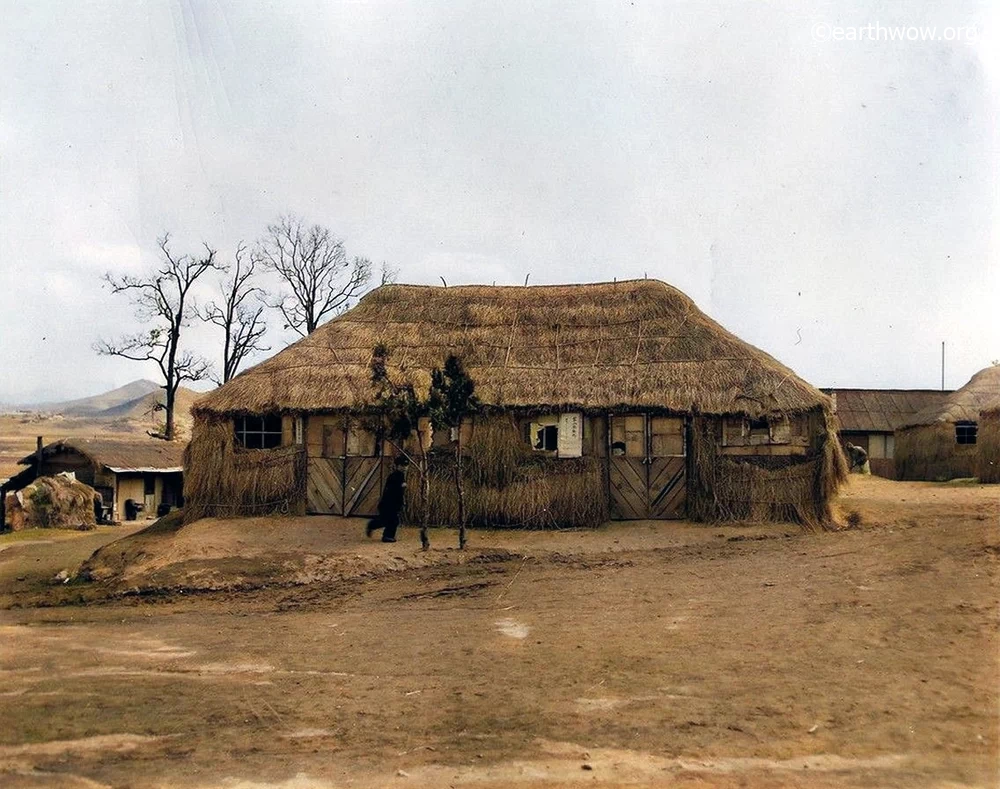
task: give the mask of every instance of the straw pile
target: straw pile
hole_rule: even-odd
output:
[[[275,513],[288,514],[304,514],[305,498],[306,456],[301,446],[262,450],[247,450],[236,446],[232,423],[229,419],[198,415],[192,439],[184,451],[184,478],[185,522],[189,523],[204,517],[241,517]]]
[[[949,395],[939,404],[920,411],[896,431],[894,457],[898,479],[941,481],[958,478],[974,477],[983,470],[980,457],[982,436],[977,436],[977,444],[958,444],[956,440],[956,423],[965,422],[978,423],[981,410],[989,406],[1000,397],[1000,366],[992,366],[975,374],[965,386]]]
[[[977,475],[981,483],[1000,483],[1000,401],[996,401],[991,405],[983,409],[980,414],[977,448],[978,454]]]
[[[477,421],[466,450],[463,468],[467,524],[475,527],[563,528],[596,526],[608,520],[607,497],[602,462],[595,458],[555,459],[536,456],[524,443],[510,415],[495,415]],[[431,457],[429,504],[431,522],[437,524],[457,524],[458,516],[454,471],[454,456],[448,451]],[[409,500],[408,520],[415,523],[420,520],[418,496]]]
[[[832,418],[827,414],[819,448],[807,457],[752,457],[736,458],[719,454],[721,423],[715,418],[695,417],[691,432],[691,478],[689,482],[688,516],[696,521],[764,521],[795,522],[811,526],[823,526],[832,523],[830,500],[847,476],[848,464],[836,435]]]
[[[9,527],[14,531],[32,528],[50,528],[88,530],[96,528],[95,501],[99,496],[91,487],[66,475],[39,477],[32,483],[19,491],[6,495],[6,515]]]

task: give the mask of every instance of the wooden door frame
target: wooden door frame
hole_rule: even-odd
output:
[[[347,455],[348,439],[352,418],[351,414],[322,414],[316,416],[331,417],[340,422],[333,425],[341,434],[344,455],[328,457],[324,455],[312,457],[307,454],[307,492],[309,483],[309,478],[317,462],[322,463],[336,462],[340,464],[336,473],[338,486],[340,491],[339,507],[330,507],[331,512],[321,513],[314,512],[310,514],[326,514],[344,517],[363,517],[365,513],[355,513],[356,509],[362,504],[371,492],[372,484],[377,485],[379,496],[384,485],[386,475],[384,471],[386,458],[385,451],[385,442],[376,434],[376,455]],[[349,485],[353,478],[351,474],[356,469],[357,461],[371,461],[371,468],[364,472],[360,482],[353,490],[349,490]],[[308,436],[308,421],[303,424],[303,434]]]
[[[683,440],[684,456],[671,455],[657,456],[652,455],[652,419],[659,415],[649,411],[638,410],[618,414],[609,412],[606,416],[606,446],[607,460],[606,479],[609,501],[609,509],[613,511],[615,507],[615,497],[612,482],[612,464],[619,460],[636,460],[640,458],[625,456],[615,456],[612,452],[613,435],[612,422],[617,417],[623,419],[629,416],[641,416],[644,421],[643,431],[644,437],[644,455],[641,459],[645,477],[645,511],[639,518],[618,518],[622,520],[666,520],[683,519],[686,514],[686,493],[691,471],[690,460],[690,418],[686,415],[671,416],[682,421],[684,431]],[[685,494],[684,509],[678,513],[678,518],[654,518],[650,473],[655,461],[660,460],[669,461],[673,459],[680,460]]]

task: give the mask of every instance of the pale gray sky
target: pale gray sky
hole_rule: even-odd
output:
[[[685,290],[713,318],[821,386],[938,387],[941,340],[948,342],[947,386],[956,387],[1000,354],[998,208],[1000,39],[995,4],[988,2],[610,2],[382,3],[263,0],[159,0],[113,3],[0,0],[0,386],[0,400],[52,399],[89,394],[155,371],[93,354],[94,339],[136,329],[129,305],[101,288],[103,271],[136,271],[155,259],[155,238],[170,229],[178,251],[196,250],[203,239],[229,255],[240,239],[253,240],[279,213],[292,212],[328,226],[345,239],[349,251],[398,266],[402,282],[461,282],[548,283],[654,276]],[[867,26],[937,28],[931,40],[846,40]],[[213,331],[200,326],[188,335],[193,348],[214,356]]]

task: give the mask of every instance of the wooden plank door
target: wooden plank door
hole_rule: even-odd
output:
[[[641,414],[612,416],[609,433],[609,462],[610,504],[611,518],[620,520],[643,519],[648,518],[648,483],[646,463],[647,449],[645,416]]]
[[[686,444],[685,423],[683,419],[666,417],[651,417],[641,414],[629,414],[610,417],[609,444],[609,470],[611,517],[615,519],[672,519],[684,517],[686,501]]]
[[[307,489],[307,512],[314,514],[342,515],[344,510],[344,481],[347,425],[343,417],[311,417],[307,425],[307,435],[312,433],[312,439],[308,442]]]
[[[345,459],[344,516],[364,516],[371,517],[377,514],[377,507],[381,494],[383,461],[382,457],[349,457]]]
[[[341,515],[343,511],[344,497],[343,477],[345,460],[341,458],[310,457],[308,461],[307,480],[307,511],[311,514]]]
[[[327,514],[349,516],[375,516],[385,477],[384,462],[376,436],[362,425],[352,420],[328,417],[314,427],[315,435],[311,447],[308,460],[307,485],[307,511],[312,514]]]
[[[649,429],[649,453],[647,462],[649,514],[650,519],[681,519],[686,513],[686,472],[687,468],[686,447],[686,427],[684,419],[669,417],[650,417],[648,421]]]

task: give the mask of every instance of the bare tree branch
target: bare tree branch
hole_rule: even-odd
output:
[[[197,313],[190,291],[197,279],[210,269],[225,270],[216,260],[216,252],[205,243],[202,256],[183,255],[178,257],[171,250],[169,233],[156,240],[162,260],[150,275],[144,276],[125,275],[116,277],[108,273],[104,278],[113,293],[123,293],[129,296],[135,308],[136,317],[152,326],[147,331],[122,337],[114,341],[98,340],[93,347],[97,353],[142,362],[156,362],[164,380],[166,421],[163,437],[171,441],[175,435],[174,407],[176,392],[181,382],[203,380],[209,376],[212,368],[207,361],[180,348],[181,331]]]
[[[265,301],[269,307],[279,310],[287,326],[303,336],[311,333],[324,321],[345,311],[367,289],[372,273],[371,260],[357,256],[349,260],[342,240],[334,236],[330,230],[319,225],[305,226],[300,217],[284,216],[268,227],[264,238],[256,245],[254,257],[264,268],[277,274],[290,291]]]
[[[260,343],[268,327],[263,319],[265,291],[253,284],[258,262],[249,252],[245,243],[241,241],[235,253],[233,263],[226,269],[232,275],[221,283],[222,303],[210,302],[200,313],[201,318],[223,329],[223,371],[221,379],[215,378],[217,383],[225,383],[235,375],[243,361],[253,352],[270,350]]]

